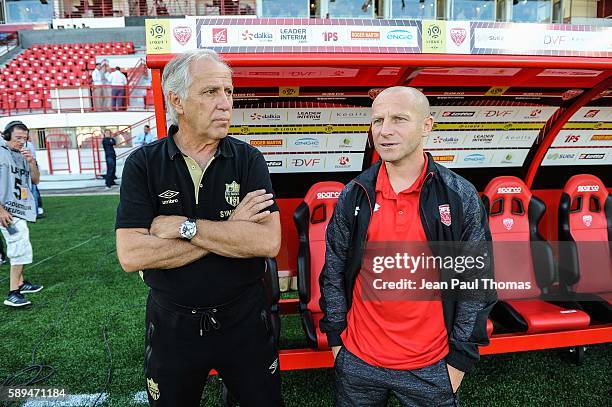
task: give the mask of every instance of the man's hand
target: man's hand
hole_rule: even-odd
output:
[[[256,223],[260,222],[270,215],[270,211],[268,210],[261,212],[264,209],[269,207],[274,203],[272,194],[266,194],[265,189],[253,191],[248,193],[236,208],[235,210],[228,220],[232,221],[248,221]]]
[[[3,227],[7,228],[12,221],[13,221],[13,217],[10,213],[0,206],[0,223],[1,223]]]
[[[453,393],[456,393],[461,383],[465,373],[447,364],[447,368],[450,380]]]
[[[161,215],[156,217],[153,221],[149,230],[150,234],[160,238],[167,239],[176,239],[180,238],[180,227],[183,222],[187,220],[187,217],[179,216],[167,216]]]
[[[336,360],[338,354],[342,347],[343,346],[332,346],[331,349],[333,353],[334,360]]]
[[[35,160],[30,150],[26,148],[22,148],[20,151],[20,152],[25,159],[29,164],[35,162]]]

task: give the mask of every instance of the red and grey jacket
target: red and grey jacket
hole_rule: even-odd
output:
[[[325,264],[319,279],[321,294],[320,305],[324,315],[320,323],[321,330],[327,334],[329,346],[342,345],[341,334],[347,326],[346,316],[352,304],[353,289],[362,264],[368,229],[376,200],[375,184],[382,161],[378,162],[348,183],[341,193],[326,232],[326,251]],[[419,198],[419,213],[428,242],[456,242],[475,243],[486,250],[484,267],[475,278],[493,278],[491,236],[484,207],[474,186],[462,177],[435,162],[429,154],[426,177]],[[495,294],[490,292],[481,299],[459,300],[455,297],[451,300],[443,299],[443,313],[449,340],[449,353],[446,360],[448,364],[464,372],[470,372],[480,357],[478,347],[489,343],[486,327],[488,315],[495,302]],[[443,279],[444,270],[440,272]]]

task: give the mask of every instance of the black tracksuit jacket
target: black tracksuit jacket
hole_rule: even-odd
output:
[[[321,330],[327,335],[329,346],[342,345],[340,335],[347,325],[346,317],[352,303],[353,290],[362,262],[368,228],[376,199],[375,187],[381,160],[347,184],[341,193],[326,232],[326,253],[325,264],[319,279],[321,294],[320,305],[324,315],[320,323]],[[466,180],[450,170],[434,162],[429,154],[426,177],[419,196],[419,209],[422,225],[429,242],[480,242],[488,250],[486,266],[476,278],[493,278],[491,236],[484,207],[474,186]],[[443,299],[443,313],[449,341],[449,353],[445,362],[466,373],[472,370],[479,359],[478,346],[489,344],[486,328],[488,315],[495,302],[495,294],[490,292],[480,300],[458,301],[456,296],[453,300]],[[451,223],[448,227],[440,221],[440,205],[449,205],[451,213]]]

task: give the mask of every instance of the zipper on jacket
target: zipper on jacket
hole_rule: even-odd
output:
[[[421,196],[423,188],[422,187],[420,195],[419,196],[419,211],[421,218],[425,221],[425,225],[429,234],[430,237],[432,231],[431,231],[427,217],[426,217],[424,212],[423,207],[421,200]],[[429,172],[426,176],[424,183],[424,187],[428,185],[430,183],[434,176],[434,172]]]

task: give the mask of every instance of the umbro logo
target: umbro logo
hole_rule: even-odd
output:
[[[373,212],[377,212],[381,207],[382,206],[377,203],[375,203],[375,206]]]
[[[162,201],[162,204],[167,205],[167,204],[178,203],[178,198],[176,199],[171,199],[179,195],[179,192],[178,192],[171,190],[166,190],[166,191],[158,195],[161,198],[166,199]]]

